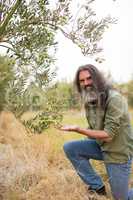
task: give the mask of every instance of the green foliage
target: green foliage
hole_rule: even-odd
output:
[[[132,108],[133,108],[133,78],[126,83],[120,84],[116,86],[120,89],[120,90],[126,97],[128,101],[129,106]]]
[[[1,55],[0,58],[0,111],[4,109],[6,102],[7,98],[6,100],[6,93],[9,87],[10,80],[11,81],[12,81],[14,77],[13,67],[14,63],[13,60],[10,59],[6,56],[2,57]]]
[[[27,121],[25,121],[23,122],[25,126],[29,129],[34,133],[41,133],[46,129],[50,127],[52,125],[57,126],[55,127],[59,126],[62,120],[62,116],[63,106],[64,102],[62,100],[58,95],[56,88],[54,86],[52,87],[47,89],[44,94],[44,101],[40,106],[41,111],[33,118]]]
[[[133,109],[133,79],[129,81],[127,86],[128,92],[128,100],[129,104]]]
[[[52,125],[58,127],[62,121],[63,111],[69,110],[72,109],[76,109],[80,107],[79,102],[79,97],[75,92],[73,88],[72,83],[60,82],[62,83],[57,83],[51,87],[48,87],[43,93],[43,99],[41,102],[39,109],[42,110],[42,111],[33,118],[27,121],[25,121],[23,122],[25,126],[33,132],[36,133],[41,133]],[[39,92],[38,95],[39,97]]]
[[[46,129],[50,127],[52,125],[56,126],[56,127],[60,126],[60,124],[62,120],[62,115],[58,113],[54,112],[42,111],[44,112],[42,112],[38,114],[33,118],[27,121],[23,121],[23,124],[29,129],[30,129],[31,132],[36,133],[41,133]]]
[[[61,31],[66,37],[70,39],[81,48],[82,52],[86,55],[96,53],[102,50],[98,47],[98,43],[102,38],[104,32],[109,25],[116,21],[110,17],[106,17],[102,19],[98,20],[95,13],[91,8],[91,4],[94,0],[86,1],[88,2],[77,9],[77,13],[73,15],[71,7],[72,0],[68,0],[53,2],[53,6],[49,3],[52,1],[34,0],[29,1],[25,0],[12,0],[7,3],[4,1],[0,2],[0,46],[3,46],[7,48],[7,54],[15,59],[16,64],[13,68],[13,80],[11,75],[3,82],[0,90],[3,100],[6,94],[6,101],[1,100],[0,104],[3,109],[3,103],[6,102],[7,109],[15,113],[18,118],[26,111],[30,109],[36,110],[37,109],[41,109],[42,113],[37,116],[29,122],[25,123],[32,129],[39,132],[48,127],[53,123],[56,124],[61,118],[61,110],[72,108],[78,105],[76,100],[77,96],[76,95],[69,85],[63,85],[58,88],[54,87],[50,89],[46,89],[56,75],[56,69],[54,65],[55,59],[55,55],[57,47],[57,43],[55,37],[58,31]],[[45,104],[41,102],[38,106],[38,100],[40,103],[40,98],[43,99],[44,95],[46,99]],[[31,86],[37,87],[34,91]],[[34,93],[35,90],[39,92],[38,94]],[[9,73],[11,69],[6,69]],[[4,78],[4,72],[2,76]],[[6,93],[5,92],[8,85]]]
[[[111,17],[112,16],[108,16],[101,18],[96,16],[96,14],[92,8],[91,7],[91,6],[95,0],[86,1],[86,3],[80,5],[82,6],[76,8],[77,12],[76,13],[71,19],[69,22],[69,31],[63,31],[65,36],[69,38],[71,40],[77,45],[79,46],[81,50],[84,55],[93,55],[98,53],[102,51],[102,49],[99,45],[100,40],[103,38],[103,35],[106,30],[111,24],[115,24],[117,21],[116,19]]]
[[[21,68],[21,70],[15,65],[13,66],[14,78],[9,82],[8,87],[5,94],[6,96],[6,104],[5,108],[10,111],[14,113],[16,117],[20,118],[19,117],[29,108],[31,102],[30,102],[26,92],[27,91],[28,81],[29,74],[25,69]]]
[[[2,57],[1,55],[0,57],[0,105],[0,110],[4,110],[5,109],[14,113],[16,117],[20,117],[25,111],[29,110],[38,109],[38,107],[43,100],[43,93],[44,93],[42,89],[36,86],[28,81],[29,75],[29,73],[24,69],[20,71],[19,68],[14,65],[14,61],[6,56]],[[40,98],[37,100],[38,96]]]
[[[29,110],[33,111],[34,110],[42,110],[35,118],[25,123],[24,124],[29,127],[32,131],[37,132],[35,131],[40,132],[49,127],[51,124],[58,125],[62,118],[61,109],[62,111],[62,104],[60,100],[60,98],[56,98],[57,94],[55,87],[48,89],[44,91],[42,88],[37,86],[33,83],[28,83],[28,80],[29,74],[23,67],[23,73],[20,73],[19,69],[15,66],[13,61],[7,57],[0,57],[0,92],[1,96],[0,101],[0,110],[1,110],[5,109],[14,113],[17,118],[21,117],[23,113]]]
[[[31,63],[33,66],[38,65],[49,66],[53,61],[53,55],[49,49],[56,49],[57,42],[54,39],[57,32],[59,30],[67,37],[79,46],[85,55],[95,53],[101,51],[101,48],[98,47],[98,43],[102,38],[103,34],[110,24],[117,22],[109,16],[98,20],[96,14],[92,9],[91,6],[94,0],[87,1],[87,2],[79,7],[75,5],[75,9],[76,11],[74,15],[71,8],[72,4],[72,0],[66,0],[62,1],[58,0],[56,3],[48,1],[39,0],[39,1],[34,0],[30,1],[22,0],[15,0],[11,7],[5,3],[1,3],[1,13],[3,14],[3,18],[2,22],[0,26],[0,41],[4,42],[11,44],[7,46],[11,54],[15,55],[17,58],[21,58],[21,63]]]
[[[33,104],[33,99],[34,97],[32,93],[31,92],[31,96],[27,91],[26,84],[27,84],[25,78],[21,76],[22,77],[17,77],[16,75],[16,78],[10,82],[9,87],[6,93],[6,109],[14,113],[17,118],[20,118],[22,114],[28,110],[30,110],[34,103]]]
[[[17,107],[19,108],[23,104],[24,100],[20,99],[24,96],[25,87],[25,83],[32,79],[35,85],[40,88],[45,89],[53,79],[56,75],[56,68],[52,66],[54,66],[54,56],[56,51],[57,45],[55,38],[57,31],[61,31],[66,37],[70,39],[79,46],[84,54],[91,54],[101,51],[97,45],[97,44],[101,39],[105,30],[109,24],[114,23],[115,20],[110,17],[106,17],[102,19],[98,20],[95,13],[91,8],[91,3],[93,3],[93,0],[88,1],[85,5],[81,5],[81,7],[77,8],[77,12],[73,15],[71,8],[72,2],[71,0],[58,1],[52,5],[49,1],[45,1],[41,0],[38,1],[34,0],[30,1],[22,0],[11,0],[10,5],[4,1],[0,2],[1,21],[0,26],[0,45],[7,47],[9,56],[13,56],[16,60],[17,68],[17,74],[16,78],[11,85],[9,93],[13,95],[17,95],[21,97],[18,101],[18,105],[11,101],[14,106],[13,110],[18,110]],[[69,93],[73,93],[70,90]]]
[[[1,3],[3,18],[2,22],[0,25],[0,42],[2,42],[1,46],[6,46],[8,50],[8,54],[15,57],[18,61],[17,62],[20,66],[27,65],[27,70],[30,64],[30,70],[38,83],[38,84],[42,83],[42,75],[43,77],[43,84],[48,83],[49,79],[51,80],[55,75],[55,69],[51,71],[51,66],[54,62],[54,56],[56,49],[57,43],[55,40],[55,36],[60,26],[64,26],[67,22],[69,18],[69,5],[70,1],[69,0],[61,2],[57,2],[55,9],[50,5],[48,1],[39,0],[39,1],[34,0],[30,1],[22,0],[15,0],[13,4],[7,6],[3,1],[3,4]],[[16,9],[9,18],[7,17],[14,6]],[[8,23],[4,23],[4,22],[8,20]],[[41,76],[41,82],[39,79]],[[45,78],[46,81],[44,81],[44,76]]]
[[[79,109],[81,105],[80,104],[80,98],[75,89],[73,86],[73,83],[61,82],[57,84],[57,90],[59,95],[63,102],[63,108],[64,110],[73,109]]]

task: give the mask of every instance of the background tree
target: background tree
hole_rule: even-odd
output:
[[[133,75],[132,78],[127,82],[122,84],[118,84],[117,86],[120,90],[126,97],[128,101],[128,103],[131,109],[132,107],[133,109]]]
[[[57,42],[53,39],[59,30],[67,37],[71,39],[74,43],[78,44],[84,54],[90,54],[95,53],[101,51],[101,48],[98,47],[98,43],[102,38],[104,32],[110,23],[114,23],[116,21],[108,16],[98,20],[95,12],[91,9],[91,5],[94,0],[86,1],[86,4],[79,7],[75,15],[73,17],[71,6],[72,0],[58,0],[56,4],[52,6],[49,1],[40,0],[38,1],[34,0],[30,1],[22,0],[4,1],[0,3],[1,7],[1,15],[4,17],[1,17],[0,34],[0,39],[1,45],[6,46],[10,53],[16,56],[16,58],[21,58],[21,62],[31,64],[34,68],[37,63],[37,67],[41,65],[49,66],[52,62],[50,49],[56,48]]]
[[[60,98],[63,103],[62,109],[64,110],[75,109],[80,109],[81,105],[80,106],[81,101],[80,103],[80,97],[78,93],[76,91],[74,87],[73,82],[62,81],[57,83],[56,82],[56,87],[58,98]]]
[[[128,83],[127,85],[128,93],[128,100],[129,104],[133,109],[133,75],[132,78]]]
[[[38,105],[40,111],[36,116],[26,121],[23,121],[24,125],[33,132],[36,133],[41,133],[52,125],[57,126],[55,127],[60,126],[60,124],[62,120],[63,115],[62,115],[65,106],[64,99],[62,99],[62,94],[60,94],[58,89],[57,88],[57,84],[47,88],[45,91],[41,91],[35,86],[32,87],[32,91],[34,88],[35,90],[32,94],[31,92],[28,94],[31,94],[33,98],[28,98],[32,100],[32,105],[31,105],[33,109],[37,108],[38,110]],[[38,103],[34,102],[34,99],[36,102],[36,99]],[[42,93],[39,93],[40,92]]]
[[[9,82],[13,80],[14,78],[14,73],[13,69],[14,61],[5,56],[4,57],[0,56],[0,110],[1,112],[4,108],[6,103],[6,92],[9,86]]]
[[[32,107],[25,100],[29,92],[28,90],[30,85],[34,85],[38,88],[48,92],[47,88],[48,88],[51,82],[56,75],[55,59],[55,55],[58,45],[57,41],[54,39],[59,30],[68,38],[70,39],[79,46],[85,55],[94,54],[103,50],[97,45],[102,38],[104,32],[109,25],[116,21],[110,17],[105,17],[98,20],[95,12],[90,8],[94,0],[86,1],[86,4],[78,8],[76,14],[73,15],[71,7],[72,0],[59,0],[55,3],[51,4],[52,1],[45,0],[33,0],[29,1],[23,0],[4,0],[0,2],[0,46],[7,48],[7,55],[14,58],[15,62],[14,69],[15,74],[14,79],[10,83],[7,92],[8,99],[10,99],[8,107],[12,111],[18,116],[20,117],[25,110],[27,110],[27,106]],[[68,88],[67,92],[73,96],[72,92]],[[58,102],[58,98],[56,99],[54,94],[55,102]],[[51,97],[51,103],[53,98]]]

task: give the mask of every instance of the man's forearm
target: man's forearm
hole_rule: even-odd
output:
[[[108,134],[108,133],[103,130],[96,130],[86,129],[78,127],[77,126],[76,132],[87,136],[91,138],[100,139],[104,141],[110,141],[111,139],[111,138]]]
[[[105,141],[105,142],[109,142],[113,139],[109,136],[109,134],[103,130],[95,130],[80,128],[79,126],[75,125],[66,125],[68,126],[64,126],[60,128],[60,130],[65,131],[71,132],[71,131],[79,133],[83,135],[85,135],[91,138],[93,138]]]

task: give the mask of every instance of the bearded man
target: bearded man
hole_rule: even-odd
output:
[[[80,134],[87,136],[87,138],[83,140],[70,141],[64,144],[64,150],[67,157],[71,162],[75,169],[77,173],[87,186],[89,191],[93,191],[99,195],[106,195],[106,189],[104,184],[100,176],[96,172],[92,166],[90,160],[91,159],[104,161],[113,198],[116,200],[133,200],[133,191],[131,188],[129,191],[129,178],[131,167],[131,162],[133,154],[133,133],[129,116],[128,107],[126,99],[107,82],[100,71],[94,66],[90,64],[86,64],[88,65],[81,66],[77,71],[75,78],[75,83],[77,90],[80,94],[83,100],[86,113],[86,117],[88,122],[89,128],[82,128],[77,125],[70,125],[64,126],[59,129],[62,131],[73,131]]]

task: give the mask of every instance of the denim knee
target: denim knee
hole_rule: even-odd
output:
[[[64,152],[67,154],[65,155],[70,155],[73,151],[73,146],[71,142],[66,142],[63,146]]]

